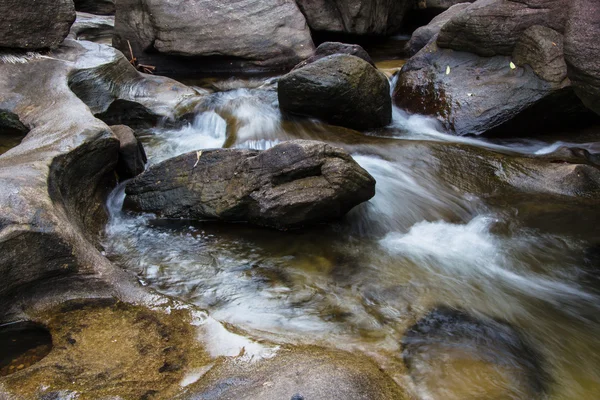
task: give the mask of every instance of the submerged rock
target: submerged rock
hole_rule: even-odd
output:
[[[413,0],[309,0],[295,0],[306,18],[311,29],[318,32],[340,33],[356,35],[386,35],[398,31],[406,14],[413,5]]]
[[[274,69],[290,68],[311,55],[314,49],[309,29],[303,16],[293,0],[279,0],[232,2],[221,0],[212,0],[168,2],[153,0],[119,0],[117,4],[114,45],[130,57],[129,43],[137,60],[142,64],[155,66],[157,74],[169,73],[176,74],[190,73],[201,70]]]
[[[402,341],[403,359],[418,390],[440,398],[460,399],[456,397],[445,397],[450,393],[462,393],[466,399],[477,394],[477,398],[504,398],[535,399],[542,398],[549,380],[542,356],[525,341],[521,334],[507,323],[490,319],[479,319],[461,311],[441,307],[430,312],[407,331]]]
[[[387,400],[407,400],[409,396],[385,373],[380,370],[377,365],[365,357],[341,351],[314,347],[286,348],[279,349],[275,357],[249,362],[242,362],[234,360],[222,360],[197,383],[188,388],[184,394],[177,398],[181,400],[203,399],[208,400],[260,399],[265,400],[319,400],[342,399]]]
[[[0,47],[17,48],[34,50],[55,47],[65,39],[69,32],[69,28],[75,20],[75,8],[72,0],[38,0],[33,3],[27,1],[19,0],[3,0],[0,4],[0,15],[2,15],[2,24],[0,24]]]
[[[341,217],[357,205],[372,198],[375,193],[375,180],[344,151],[321,142],[297,140],[285,142],[265,151],[226,149],[198,151],[182,155],[153,166],[126,186],[125,208],[151,212],[167,218],[212,219],[236,222],[246,221],[255,224],[283,229],[295,228],[314,223],[327,221]]]
[[[119,159],[116,170],[120,180],[123,180],[135,177],[144,171],[147,160],[146,154],[142,143],[138,141],[133,130],[129,127],[124,125],[110,126],[112,131],[119,140],[120,144],[119,151]]]
[[[280,108],[283,112],[303,116],[317,118],[332,124],[359,130],[365,130],[383,127],[391,123],[392,111],[389,84],[387,78],[371,65],[358,57],[343,54],[328,56],[289,73],[281,78],[278,83],[278,95]]]

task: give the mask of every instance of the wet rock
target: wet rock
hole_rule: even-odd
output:
[[[112,43],[112,39],[114,28],[114,16],[103,16],[90,14],[81,12],[77,12],[77,17],[75,22],[72,26],[68,37],[77,40],[86,40],[109,45]]]
[[[164,78],[141,75],[114,49],[92,43],[67,40],[48,57],[21,58],[19,63],[0,63],[0,76],[11,78],[0,81],[0,108],[18,116],[23,125],[33,127],[20,145],[0,156],[0,239],[0,272],[4,278],[0,284],[0,297],[3,307],[0,311],[0,321],[9,320],[30,307],[41,307],[74,297],[119,297],[123,300],[146,296],[135,280],[106,260],[97,249],[98,237],[106,222],[105,197],[114,186],[114,173],[118,160],[119,143],[107,125],[94,117],[91,109],[101,110],[114,100],[125,98],[143,105],[157,114],[165,113],[186,96],[185,86]],[[81,73],[89,80],[78,88],[89,104],[78,98],[69,85],[69,79]]]
[[[25,136],[30,130],[22,123],[17,115],[7,110],[0,109],[0,136],[5,135],[14,135]]]
[[[189,322],[189,311],[173,310],[170,314],[148,310],[143,307],[105,300],[79,300],[66,302],[37,316],[52,334],[53,348],[47,356],[37,363],[3,379],[3,385],[0,389],[0,397],[5,398],[6,392],[14,396],[9,398],[27,398],[66,399],[83,397],[100,399],[115,398],[130,399],[153,398],[173,398],[180,390],[180,383],[184,376],[186,368],[198,368],[206,365],[210,359],[196,338],[195,328]],[[71,393],[76,397],[66,397]]]
[[[293,0],[275,0],[232,3],[224,0],[211,0],[172,2],[152,0],[120,0],[117,5],[114,45],[129,56],[129,41],[134,55],[141,64],[156,66],[156,74],[183,74],[196,72],[202,68],[231,70],[240,69],[277,69],[290,68],[312,54],[314,47],[306,21]]]
[[[226,149],[192,152],[163,162],[150,168],[127,185],[125,207],[155,213],[162,217],[202,220],[209,219],[238,222],[245,221],[255,224],[283,229],[295,228],[314,223],[328,221],[342,216],[355,206],[374,197],[375,180],[344,151],[321,142],[309,141],[288,141],[265,151]]]
[[[444,12],[434,18],[430,23],[415,30],[406,46],[409,55],[411,56],[415,54],[428,44],[440,31],[443,26],[453,17],[464,10],[469,7],[470,3],[458,3],[450,7]],[[427,6],[429,6],[429,2],[427,2]]]
[[[406,14],[414,4],[411,0],[369,0],[365,1],[359,0],[296,0],[309,25],[312,30],[320,32],[340,33],[356,35],[386,35],[394,32],[399,29]]]
[[[345,352],[314,347],[304,348],[281,348],[274,357],[253,362],[221,361],[196,384],[192,385],[178,400],[202,399],[207,400],[259,399],[264,400],[301,399],[324,400],[329,399],[402,400],[409,398],[397,384],[374,363],[362,356]]]
[[[525,30],[535,25],[541,25],[561,33],[564,31],[568,10],[571,2],[567,0],[484,0],[475,2],[462,12],[456,15],[447,22],[440,31],[437,41],[440,47],[469,52],[488,57],[499,55],[511,55],[517,42]]]
[[[600,5],[597,1],[589,0],[576,0],[572,2],[565,34],[565,57],[568,68],[568,75],[573,84],[575,91],[587,107],[600,115],[600,67],[597,61],[600,57],[600,44],[598,40],[600,33]]]
[[[333,55],[321,59],[304,67],[291,72],[280,79],[278,85],[278,95],[280,108],[283,112],[303,116],[317,118],[332,124],[359,130],[365,130],[383,127],[391,123],[391,101],[389,91],[389,84],[387,78],[367,62],[357,57],[348,55]]]
[[[325,42],[318,46],[314,54],[304,61],[295,66],[293,70],[301,68],[316,61],[328,56],[338,54],[343,54],[352,55],[362,59],[375,67],[375,65],[368,53],[360,46],[355,44],[350,44],[335,42]]]
[[[508,324],[497,320],[476,318],[462,311],[442,307],[433,310],[409,329],[402,340],[403,358],[417,389],[435,397],[454,399],[460,397],[447,397],[448,393],[462,393],[465,399],[477,394],[477,398],[523,398],[534,399],[541,398],[545,391],[549,380],[541,355],[525,341],[521,334]]]
[[[34,50],[55,47],[62,42],[69,33],[69,29],[75,18],[75,9],[72,0],[39,0],[34,3],[20,0],[3,0],[0,4],[0,15],[2,15],[2,24],[0,24],[0,47],[17,48]]]
[[[514,63],[519,66],[529,65],[539,77],[546,81],[555,82],[561,82],[567,78],[567,66],[564,59],[563,46],[563,35],[549,28],[536,25],[525,30],[518,41],[513,52],[513,57]]]
[[[100,15],[115,15],[115,0],[74,0],[76,10],[81,12]]]
[[[530,60],[541,76],[537,74],[529,64],[517,65],[508,56],[481,57],[475,54],[439,48],[434,40],[408,61],[400,73],[394,92],[394,101],[398,106],[411,112],[437,116],[447,129],[459,135],[476,135],[487,133],[517,135],[546,130],[555,130],[570,124],[574,124],[594,119],[576,98],[567,78],[560,80],[561,74],[560,60],[554,57],[552,41],[545,36],[540,36],[541,43],[534,45],[540,52],[518,53],[522,60]],[[541,64],[542,60],[556,60],[545,65]],[[546,81],[542,76],[552,79]]]
[[[130,179],[138,175],[144,171],[147,160],[146,154],[142,143],[138,141],[133,130],[129,127],[124,125],[110,126],[112,131],[119,140],[120,144],[119,151],[119,159],[116,170],[120,180]]]

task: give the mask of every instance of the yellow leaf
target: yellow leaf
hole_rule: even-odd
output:
[[[515,64],[513,62],[509,62],[511,63],[509,64],[511,69],[513,69],[513,70],[517,68]]]
[[[446,75],[449,75],[451,71],[451,70],[450,66],[447,66],[446,71]]]

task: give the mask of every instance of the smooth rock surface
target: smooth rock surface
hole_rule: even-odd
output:
[[[29,49],[29,50],[55,47],[63,41],[68,34],[70,26],[75,20],[75,8],[72,0],[38,0],[33,3],[21,0],[1,0],[0,5],[0,13],[2,20],[0,27],[0,47]]]
[[[321,142],[297,140],[285,142],[265,151],[226,149],[197,151],[173,158],[151,167],[127,185],[124,208],[156,213],[161,217],[199,220],[214,219],[236,222],[245,222],[282,229],[297,228],[305,225],[328,221],[342,217],[355,206],[373,197],[375,193],[375,180],[344,151]]]
[[[214,62],[226,69],[247,68],[277,69],[290,68],[311,55],[314,49],[310,31],[302,14],[293,0],[271,0],[265,1],[245,0],[233,2],[222,0],[185,0],[177,2],[167,2],[160,0],[120,0],[117,4],[114,45],[130,58],[129,41],[134,55],[140,63],[157,67],[156,73],[188,73]]]
[[[600,62],[600,43],[598,39],[600,34],[600,4],[593,0],[573,0],[565,33],[565,57],[568,68],[568,75],[574,87],[576,93],[588,108],[600,115]]]
[[[412,0],[296,0],[307,20],[312,30],[320,32],[340,33],[356,35],[385,35],[390,34],[399,29],[406,14],[413,5]]]
[[[437,40],[440,47],[461,51],[465,51],[487,57],[499,55],[511,55],[517,42],[525,30],[535,25],[541,25],[563,33],[570,4],[570,0],[479,0],[472,4],[467,9],[455,16],[442,27]]]
[[[280,108],[284,112],[296,115],[317,118],[332,124],[358,130],[365,130],[383,127],[391,123],[391,105],[389,84],[387,78],[367,62],[357,57],[348,55],[335,55],[326,57],[289,73],[281,78],[278,83],[278,95]]]
[[[443,26],[451,19],[467,8],[471,3],[462,2],[464,3],[459,3],[452,6],[442,13],[434,18],[430,23],[415,30],[406,46],[409,55],[411,56],[415,54],[428,44],[440,31]]]
[[[77,19],[71,27],[68,38],[76,40],[85,40],[108,45],[112,45],[112,38],[114,31],[114,16],[109,16],[97,15],[81,12],[77,12]]]

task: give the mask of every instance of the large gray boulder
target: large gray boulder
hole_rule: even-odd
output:
[[[434,40],[408,61],[399,74],[394,93],[394,101],[398,106],[411,112],[437,116],[446,129],[459,135],[494,133],[517,135],[557,128],[566,124],[580,121],[591,117],[573,92],[559,58],[554,58],[561,43],[557,39],[556,46],[545,36],[537,36],[535,28],[526,38],[522,48],[530,49],[524,54],[519,50],[517,54],[521,63],[515,64],[512,57],[505,56],[483,57],[471,53],[440,49]]]
[[[198,151],[182,155],[153,166],[126,186],[125,208],[155,213],[162,217],[200,220],[211,219],[238,222],[244,221],[260,225],[284,229],[295,228],[314,223],[327,221],[341,217],[357,205],[372,198],[375,193],[375,180],[344,151],[321,142],[311,141],[288,141],[264,151],[226,149]]]
[[[130,57],[129,43],[138,63],[155,66],[157,74],[193,73],[204,69],[275,69],[290,68],[312,54],[314,47],[308,26],[304,17],[293,0],[279,0],[257,1],[247,0],[232,2],[225,0],[186,0],[175,2],[167,2],[159,0],[119,0],[117,4],[114,45]]]
[[[18,0],[2,0],[0,4],[0,13],[2,20],[0,27],[0,47],[31,49],[53,48],[62,42],[68,34],[70,26],[75,20],[75,8],[72,0],[40,0],[33,2]]]
[[[600,114],[600,43],[598,39],[600,35],[600,4],[593,0],[573,0],[565,34],[565,57],[568,67],[568,75],[573,84],[575,91],[587,107]]]
[[[442,13],[434,18],[429,24],[418,28],[413,33],[410,40],[406,46],[408,54],[411,56],[415,54],[428,44],[440,31],[443,26],[451,19],[467,8],[471,3],[459,3],[452,6]]]
[[[301,68],[295,70],[282,77],[278,83],[278,95],[280,108],[285,113],[321,119],[331,124],[358,130],[365,130],[383,127],[391,123],[391,102],[389,84],[387,78],[369,63],[357,57],[349,55],[332,55],[320,59]]]
[[[541,25],[563,33],[571,0],[479,0],[451,19],[443,26],[437,40],[440,47],[469,52],[483,56],[511,55],[517,42],[525,30],[534,25]]]
[[[312,30],[320,32],[339,33],[357,35],[387,35],[399,29],[406,14],[413,5],[413,0],[296,0],[300,8],[304,14]]]

